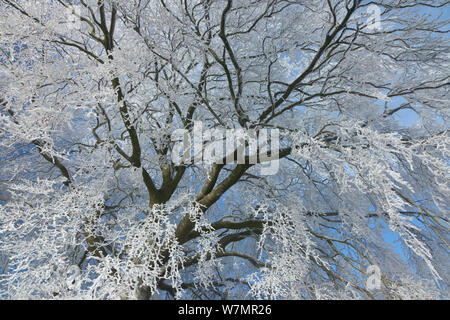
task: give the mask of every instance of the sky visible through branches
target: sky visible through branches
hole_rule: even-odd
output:
[[[14,299],[448,299],[449,269],[449,89],[450,51],[449,36],[450,4],[444,0],[188,0],[0,0],[0,298]]]

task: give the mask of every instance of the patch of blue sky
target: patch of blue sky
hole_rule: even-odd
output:
[[[393,118],[397,120],[399,125],[403,127],[409,127],[413,126],[416,122],[420,120],[419,116],[413,109],[409,108],[405,108],[393,114]],[[405,98],[401,97],[394,97],[393,96],[392,101],[389,105],[389,109],[394,109],[408,102]]]

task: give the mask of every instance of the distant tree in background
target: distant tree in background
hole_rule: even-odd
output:
[[[0,247],[1,253],[0,298],[14,299],[263,299],[418,299],[448,298],[449,268],[449,52],[448,21],[441,15],[450,9],[447,0],[383,0],[379,1],[339,0],[79,0],[0,0]],[[171,161],[174,144],[170,136],[177,128],[192,131],[196,120],[206,129],[280,130],[280,167],[276,175],[261,175],[262,161],[230,164]],[[411,126],[402,126],[398,118],[410,113],[418,120]]]

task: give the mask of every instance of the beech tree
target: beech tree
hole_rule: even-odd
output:
[[[1,255],[0,296],[5,299],[436,299],[448,298],[449,270],[449,134],[448,130],[449,76],[448,0],[233,0],[0,0],[0,249]],[[259,145],[253,155],[248,140],[227,149],[224,155],[239,156],[239,149],[246,151],[244,161],[189,161],[203,159],[186,147],[184,161],[174,162],[176,140],[172,133],[180,129],[194,137],[196,122],[205,130],[239,130],[256,133],[277,131],[279,148]],[[260,168],[273,162],[274,155],[280,162],[275,174],[262,174]],[[199,151],[204,154],[210,143],[222,144],[222,140],[202,137]],[[261,156],[262,150],[272,161]]]

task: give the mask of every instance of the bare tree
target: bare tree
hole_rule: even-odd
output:
[[[345,0],[78,0],[0,0],[0,176],[6,197],[0,199],[0,246],[9,258],[8,270],[0,280],[0,296],[11,298],[59,298],[130,299],[169,298],[218,299],[249,298],[322,299],[387,298],[391,299],[446,298],[448,282],[449,137],[448,133],[449,69],[448,23],[441,14],[448,9],[448,1],[387,0],[375,1]],[[199,148],[178,163],[174,162],[176,141],[172,133],[181,129],[189,136],[198,137],[198,123],[204,131],[237,129],[249,133],[279,132],[279,147],[252,149],[249,142],[234,146],[211,163],[202,162],[211,143],[223,143],[201,135]],[[260,168],[271,163],[279,160],[276,174],[262,175]],[[243,161],[224,162],[226,155],[240,157],[239,149],[246,151]],[[414,120],[412,125],[402,121],[402,116]]]

